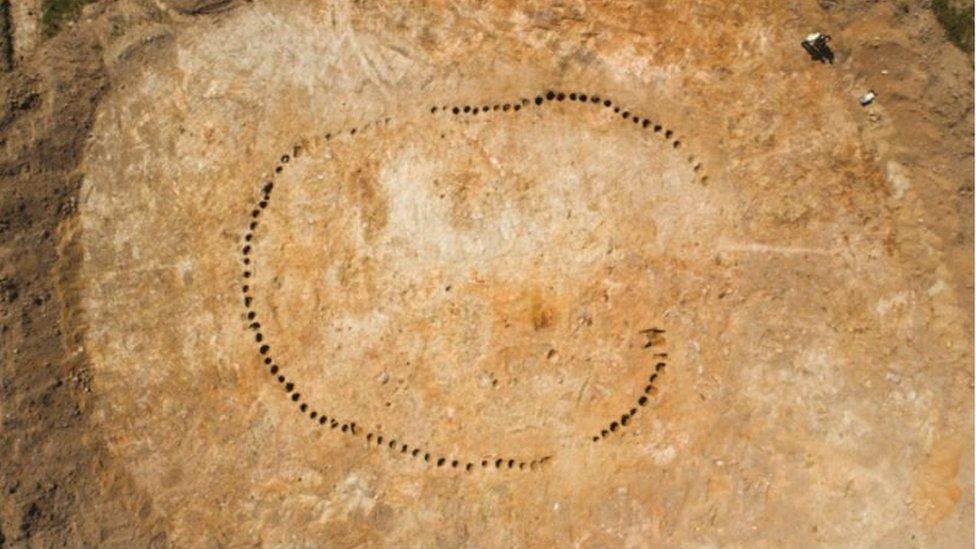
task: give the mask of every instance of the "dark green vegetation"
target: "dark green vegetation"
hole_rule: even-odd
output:
[[[54,35],[61,29],[62,25],[74,19],[80,12],[82,6],[94,0],[44,0],[42,6],[42,23],[44,34],[49,37]]]
[[[973,2],[966,3],[962,2],[953,2],[949,0],[932,0],[932,8],[938,20],[945,30],[949,40],[962,50],[972,55],[974,46],[974,31],[973,26],[974,22],[973,11],[974,7]]]
[[[0,0],[0,70],[5,71],[11,71],[13,64],[13,34],[10,0]]]

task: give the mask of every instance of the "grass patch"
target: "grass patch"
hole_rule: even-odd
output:
[[[973,12],[974,6],[973,2],[953,2],[949,0],[932,0],[932,8],[938,20],[944,29],[949,40],[965,52],[972,55],[974,46],[974,21]]]
[[[84,5],[90,3],[95,0],[43,0],[42,5],[42,14],[41,21],[44,34],[46,37],[50,37],[58,33],[65,24],[75,19],[78,15]]]

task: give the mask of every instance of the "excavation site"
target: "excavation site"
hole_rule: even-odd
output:
[[[947,1],[427,2],[291,0],[0,1],[3,41],[0,182],[0,547],[767,547],[969,547],[973,538],[973,88],[972,3]]]

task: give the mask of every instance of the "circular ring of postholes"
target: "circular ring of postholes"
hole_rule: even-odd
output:
[[[279,385],[288,399],[304,417],[317,427],[360,438],[367,445],[431,467],[472,473],[478,470],[537,471],[552,459],[551,455],[528,459],[496,455],[476,460],[464,459],[435,452],[360,426],[355,421],[343,420],[314,407],[308,395],[302,393],[296,382],[285,375],[283,365],[274,359],[271,346],[262,330],[259,309],[255,306],[254,289],[251,280],[254,275],[253,257],[255,253],[256,237],[262,213],[270,206],[276,176],[282,173],[291,160],[304,153],[308,142],[302,142],[280,157],[270,176],[263,181],[259,197],[249,214],[247,226],[240,251],[243,268],[241,275],[245,325],[252,333],[257,355],[273,382]],[[609,109],[637,127],[662,136],[675,149],[682,147],[682,142],[675,138],[672,130],[617,105],[610,99],[593,94],[578,92],[562,92],[550,90],[531,99],[523,98],[512,102],[475,105],[443,105],[429,107],[430,114],[444,113],[473,116],[488,112],[516,113],[532,105],[541,106],[548,102],[570,102]],[[612,421],[592,441],[598,441],[628,425],[637,413],[656,392],[655,382],[659,379],[665,367],[666,353],[656,353],[657,361],[642,395],[637,399],[637,406],[622,414],[619,420]],[[353,136],[380,124],[388,124],[391,119],[386,118],[360,126],[316,136],[328,141],[341,135]],[[702,165],[692,155],[687,158],[698,182],[706,184],[708,179],[703,173]]]

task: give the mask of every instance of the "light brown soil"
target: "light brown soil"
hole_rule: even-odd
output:
[[[130,0],[89,5],[75,25],[15,56],[13,71],[2,74],[0,186],[0,546],[329,546],[836,546],[963,547],[972,540],[973,59],[948,45],[924,2],[562,4],[322,5],[312,2],[156,2]],[[806,59],[797,39],[815,29],[833,35],[834,64]],[[550,90],[601,95],[601,103],[545,95]],[[878,93],[876,104],[862,109],[856,99],[870,88]]]

